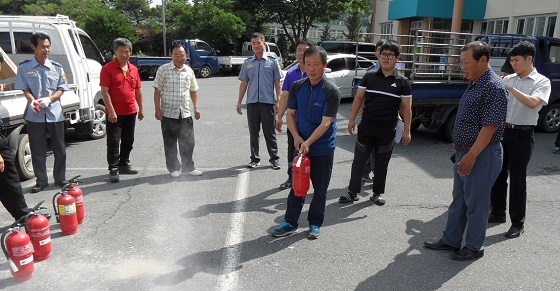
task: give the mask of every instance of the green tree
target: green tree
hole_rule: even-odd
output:
[[[345,22],[347,27],[348,33],[344,33],[344,37],[349,40],[356,41],[360,40],[359,32],[361,33],[362,26],[367,22],[366,18],[369,18],[370,13],[371,9],[370,9],[372,2],[371,0],[350,0],[346,5],[347,15],[345,18]]]
[[[88,32],[102,51],[113,51],[113,40],[119,37],[124,37],[130,40],[133,44],[138,40],[133,27],[125,15],[116,10],[105,7],[95,11],[91,11],[84,23],[83,29]]]
[[[150,15],[151,10],[149,6],[153,0],[108,0],[110,6],[116,10],[120,11],[130,19],[136,26],[140,26]]]
[[[264,2],[264,9],[274,17],[275,22],[280,23],[293,46],[298,39],[307,37],[308,32],[315,22],[326,22],[338,18],[340,14],[344,12],[346,8],[344,4],[348,1],[342,0],[308,0],[304,1],[284,0],[260,0]]]
[[[323,28],[323,31],[320,37],[320,40],[323,41],[328,41],[332,39],[331,37],[330,30],[330,22],[326,22]]]
[[[182,17],[182,23],[181,30],[186,34],[181,38],[200,38],[210,43],[216,48],[222,51],[229,51],[235,43],[238,38],[242,35],[246,27],[242,20],[232,12],[233,4],[233,0],[195,0],[192,9]]]

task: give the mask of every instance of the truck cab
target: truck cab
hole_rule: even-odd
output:
[[[199,39],[177,39],[172,41],[172,44],[179,43],[183,44],[188,51],[188,55],[190,66],[198,75],[199,77],[206,78],[219,71],[220,67],[215,49],[207,43]]]
[[[267,42],[266,41],[266,45],[265,52],[269,54],[274,54],[277,60],[281,70],[282,68],[283,70],[283,60],[282,55],[278,47],[275,43]],[[253,50],[252,49],[251,42],[244,42],[243,44],[242,51],[242,55],[245,56],[253,56],[254,54]]]

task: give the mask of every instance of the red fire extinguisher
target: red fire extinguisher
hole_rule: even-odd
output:
[[[1,240],[1,246],[4,253],[9,262],[11,273],[17,281],[23,282],[32,278],[32,274],[34,270],[33,253],[33,246],[28,235],[23,230],[20,224],[15,224],[17,226],[8,228],[2,235]]]
[[[78,223],[76,211],[76,205],[75,200],[73,196],[68,194],[67,191],[69,185],[65,185],[60,192],[56,193],[53,197],[52,204],[53,202],[53,208],[56,216],[56,220],[60,223],[60,228],[63,234],[70,235],[76,233],[78,228]],[[56,196],[60,196],[58,200]]]
[[[25,224],[27,233],[28,233],[33,246],[34,252],[34,259],[37,261],[41,261],[47,259],[51,256],[52,244],[51,246],[50,225],[48,219],[41,214],[41,209],[47,209],[40,206],[46,201],[42,201],[36,205],[26,217],[26,222]]]
[[[67,192],[75,198],[77,216],[78,224],[82,224],[85,217],[85,209],[84,204],[83,193],[81,189],[77,185],[82,182],[78,180],[77,179],[81,176],[79,175],[69,180],[70,187],[68,188]]]
[[[293,186],[294,194],[299,197],[306,197],[308,191],[310,187],[310,174],[311,172],[310,167],[311,163],[309,158],[301,153],[300,153],[293,159],[292,170],[292,174],[293,180],[292,184]]]

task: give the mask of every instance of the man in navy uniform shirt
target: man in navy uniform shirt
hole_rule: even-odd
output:
[[[489,64],[490,47],[485,42],[475,41],[466,45],[462,48],[460,58],[461,66],[466,78],[471,80],[460,101],[452,135],[454,146],[454,173],[453,198],[448,210],[448,220],[442,236],[438,241],[427,241],[423,244],[429,249],[454,251],[452,258],[456,260],[474,260],[484,256],[484,243],[489,212],[490,194],[492,187],[502,167],[503,153],[500,142],[503,136],[507,107],[507,90],[503,81],[494,72]],[[465,246],[461,248],[464,233],[466,228]]]

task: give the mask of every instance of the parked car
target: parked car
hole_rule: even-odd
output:
[[[341,98],[348,98],[352,97],[352,81],[356,75],[360,77],[364,75],[369,67],[374,66],[376,62],[362,57],[357,57],[351,54],[335,54],[327,56],[327,67],[326,76],[334,82],[339,88]],[[286,67],[282,72],[283,76],[292,68],[300,64],[297,60],[295,62]]]

